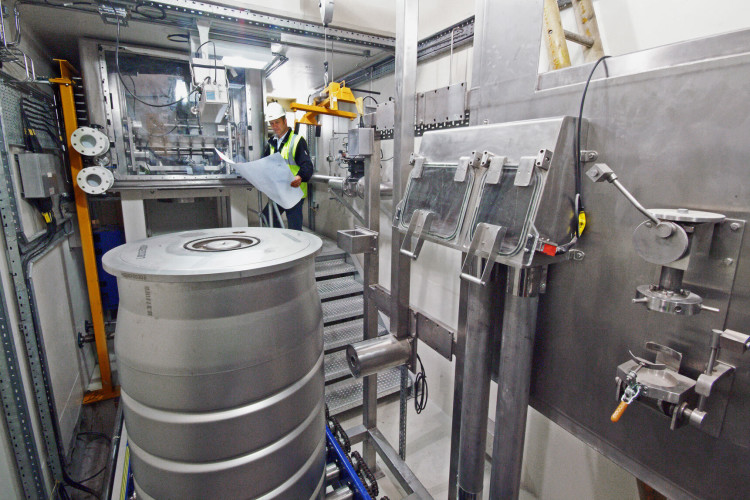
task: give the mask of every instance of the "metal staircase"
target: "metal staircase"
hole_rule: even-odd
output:
[[[362,402],[362,381],[352,378],[344,351],[347,345],[363,339],[363,288],[360,278],[360,274],[351,256],[337,247],[335,242],[318,234],[324,241],[322,253],[317,257],[315,275],[322,304],[324,321],[324,333],[326,400],[330,413],[335,414],[360,406]],[[400,391],[400,374],[398,367],[378,374],[378,398]],[[387,334],[387,330],[381,321],[379,335]]]

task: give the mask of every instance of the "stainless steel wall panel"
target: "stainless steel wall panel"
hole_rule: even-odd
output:
[[[686,276],[686,288],[701,288],[708,305],[720,304],[721,312],[685,317],[658,314],[631,302],[636,286],[658,281],[659,268],[642,260],[633,249],[631,233],[644,218],[611,186],[591,183],[583,179],[583,192],[589,223],[578,246],[586,255],[582,261],[550,266],[546,295],[541,296],[532,381],[532,406],[672,498],[737,498],[746,496],[750,477],[750,438],[747,424],[750,413],[750,358],[724,353],[720,357],[737,366],[725,418],[719,439],[688,426],[670,432],[668,418],[635,402],[616,425],[608,419],[616,405],[614,380],[617,365],[627,360],[629,349],[643,356],[645,341],[653,340],[683,353],[683,373],[696,377],[705,367],[709,353],[709,335],[712,328],[730,328],[747,333],[750,328],[750,235],[728,235],[724,226],[718,229],[719,251],[729,258],[736,249],[738,259],[727,266],[727,276]],[[583,115],[590,125],[585,147],[599,152],[599,159],[610,165],[622,181],[647,208],[687,208],[715,212],[746,221],[750,218],[750,172],[747,167],[749,119],[747,96],[750,89],[750,59],[746,42],[750,31],[744,31],[608,59],[609,79],[601,66],[590,86]],[[475,45],[475,74],[471,113],[472,123],[493,123],[577,113],[590,65],[537,76],[542,1],[479,2],[477,28],[481,47]],[[734,273],[730,298],[726,287]]]

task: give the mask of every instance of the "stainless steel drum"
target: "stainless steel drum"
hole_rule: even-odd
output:
[[[220,499],[259,498],[306,499],[321,496],[324,489],[325,437],[322,313],[314,276],[314,258],[323,244],[316,236],[296,231],[260,228],[221,228],[164,235],[120,246],[103,256],[104,269],[117,276],[120,297],[115,346],[134,475],[139,498],[174,499]]]

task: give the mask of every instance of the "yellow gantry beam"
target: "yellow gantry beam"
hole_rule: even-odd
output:
[[[86,393],[83,400],[84,404],[120,396],[120,388],[113,386],[108,351],[94,246],[87,196],[74,181],[73,184],[79,229],[81,238],[85,272],[97,353],[101,377],[102,386],[100,390]],[[55,84],[59,87],[68,153],[71,169],[71,178],[75,179],[83,167],[81,155],[71,146],[70,136],[78,127],[73,93],[74,83],[71,76],[78,73],[68,61],[56,59],[60,68],[60,78],[49,79],[51,83]]]
[[[323,93],[328,95],[325,99],[319,102],[317,99],[313,105],[304,104],[296,102],[292,103],[289,107],[294,111],[305,111],[305,115],[300,119],[294,122],[298,123],[315,126],[319,125],[317,118],[318,115],[326,115],[347,118],[351,120],[357,117],[358,113],[339,110],[338,106],[340,102],[351,103],[356,105],[359,113],[362,113],[362,98],[355,98],[350,88],[346,87],[344,82],[331,82]]]

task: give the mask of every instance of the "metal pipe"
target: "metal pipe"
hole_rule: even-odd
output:
[[[543,269],[537,267],[528,269],[508,268],[508,275],[505,299],[498,381],[497,400],[490,486],[490,499],[517,499],[519,494],[527,413],[529,398],[534,339],[538,307],[538,291]]]
[[[713,373],[718,354],[722,332],[723,331],[714,329],[711,334],[710,355],[705,373],[710,376]],[[706,409],[708,399],[705,395],[701,395],[698,404],[697,409],[702,412]]]
[[[661,269],[659,284],[659,288],[677,293],[681,293],[684,273],[684,270],[663,266]]]
[[[467,280],[460,280],[458,326],[456,333],[454,352],[455,359],[453,405],[452,413],[449,479],[448,500],[456,500],[457,494],[457,485],[458,465],[460,450],[460,431],[462,406],[464,365],[465,355],[468,292],[470,284]],[[461,259],[462,263],[466,258],[466,253],[462,252]]]
[[[380,183],[381,166],[379,153],[368,157],[365,163],[364,188],[364,206],[363,210],[366,228],[375,232],[380,232],[380,199],[377,187]],[[365,340],[377,338],[379,326],[378,321],[378,310],[373,293],[370,290],[370,286],[378,284],[379,276],[379,251],[372,253],[365,253],[363,258],[364,284],[364,336]],[[363,378],[363,424],[366,429],[374,429],[377,425],[377,374]],[[375,471],[376,457],[376,451],[374,445],[367,439],[363,444],[363,458],[370,469]],[[375,140],[373,131],[373,151],[380,152],[380,140]]]
[[[592,38],[575,33],[567,30],[563,30],[564,32],[565,39],[573,42],[583,46],[589,48],[593,46],[595,42]]]
[[[497,338],[496,332],[500,322],[498,316],[501,310],[499,268],[496,268],[486,286],[471,283],[468,290],[467,319],[464,365],[460,430],[458,472],[458,499],[481,499],[483,494],[485,453],[487,434],[487,422],[493,351],[493,340]]]
[[[390,368],[408,363],[411,353],[411,344],[410,339],[398,339],[391,335],[386,335],[381,337],[372,338],[348,345],[346,349],[347,362],[352,373],[356,378],[372,375]]]
[[[550,69],[555,70],[571,66],[570,57],[560,15],[559,7],[556,0],[544,0],[544,35],[547,41],[546,46],[549,58]]]
[[[326,485],[328,485],[335,481],[339,478],[341,473],[340,469],[336,463],[330,463],[326,465],[325,474],[325,481]]]
[[[620,182],[617,178],[613,178],[610,182],[612,182],[615,186],[635,207],[639,211],[654,223],[654,224],[659,225],[661,222],[656,216],[644,207],[640,203]]]
[[[320,183],[329,184],[329,181],[333,180],[335,181],[339,180],[343,181],[343,178],[335,176],[325,175],[316,173],[312,176],[308,182],[313,183]]]
[[[326,495],[325,498],[327,500],[349,500],[353,498],[353,493],[348,486],[342,486],[342,487]]]

